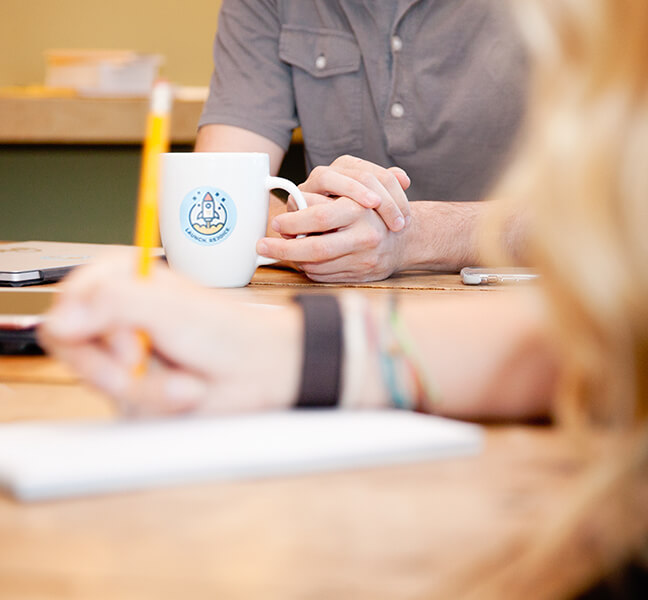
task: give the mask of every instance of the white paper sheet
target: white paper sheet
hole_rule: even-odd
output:
[[[477,426],[434,417],[399,411],[297,411],[211,418],[181,418],[147,421],[0,424],[0,483],[21,500],[37,500],[129,490],[189,482],[289,475],[425,460],[477,453],[482,446],[482,430]]]

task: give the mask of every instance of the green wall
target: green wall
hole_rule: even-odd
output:
[[[86,147],[76,146],[51,148],[46,146],[4,146],[0,151],[0,193],[2,212],[0,223],[0,240],[25,240],[29,239],[116,243],[129,243],[132,239],[139,159],[139,147]]]
[[[140,159],[140,146],[66,146],[0,145],[0,240],[18,241],[23,240],[44,240],[107,243],[132,243]],[[303,152],[301,146],[292,146],[286,158],[280,174],[299,182],[304,179]],[[176,146],[173,151],[190,151],[190,147]]]

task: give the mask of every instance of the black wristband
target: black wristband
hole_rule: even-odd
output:
[[[304,317],[304,338],[302,371],[300,389],[296,404],[297,408],[328,408],[338,406],[342,363],[342,318],[340,306],[336,297],[328,295],[299,294],[292,299],[301,306]]]

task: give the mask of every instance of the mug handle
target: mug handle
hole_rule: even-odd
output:
[[[268,176],[266,179],[265,186],[269,193],[272,189],[282,189],[288,192],[295,200],[299,210],[307,208],[308,206],[301,192],[294,183],[286,179],[279,177]],[[258,255],[257,258],[257,266],[265,266],[279,262],[280,260]],[[299,235],[298,238],[304,237],[304,235]]]

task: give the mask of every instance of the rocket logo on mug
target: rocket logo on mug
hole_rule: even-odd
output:
[[[183,232],[187,238],[200,245],[210,245],[217,244],[227,239],[234,229],[236,222],[236,207],[229,195],[222,190],[209,186],[205,186],[191,190],[183,199],[180,209],[180,218]]]

